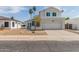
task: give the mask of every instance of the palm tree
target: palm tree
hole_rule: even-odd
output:
[[[32,17],[33,12],[35,16],[36,7],[34,6],[33,5],[32,9],[29,9],[29,13],[32,21],[33,20]],[[33,34],[35,30],[33,30],[32,32]]]
[[[33,10],[36,11],[36,6],[33,6]]]
[[[36,10],[36,6],[33,6],[33,9],[35,15]]]
[[[34,7],[33,5],[32,9],[29,9],[29,13],[32,20],[32,14],[34,13],[35,15],[36,9],[35,5]]]
[[[32,10],[33,9],[34,16],[35,16],[36,8],[36,6],[33,6]],[[35,31],[36,29],[36,21],[35,23]],[[35,19],[34,18],[34,20],[35,20]]]
[[[32,20],[32,18],[33,10],[31,9],[29,9],[29,13]]]

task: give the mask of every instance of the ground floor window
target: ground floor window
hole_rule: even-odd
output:
[[[12,27],[16,26],[15,25],[13,21],[12,23]]]
[[[32,21],[32,26],[35,26],[35,21]]]
[[[4,25],[4,27],[9,27],[9,22],[5,22]]]

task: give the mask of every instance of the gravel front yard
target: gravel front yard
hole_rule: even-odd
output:
[[[0,30],[0,35],[47,35],[47,33],[46,32],[41,30],[39,31],[35,31],[35,33],[31,33],[33,32],[26,29],[12,29],[14,30],[10,29],[2,29],[4,30]]]

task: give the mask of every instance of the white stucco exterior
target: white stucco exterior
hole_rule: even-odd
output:
[[[57,29],[58,30],[66,28],[65,27],[65,18],[61,16],[62,11],[58,9],[53,7],[50,7],[42,11],[40,11],[39,15],[41,19],[41,28],[44,29],[55,29],[56,30]],[[46,16],[47,11],[48,12],[50,13],[50,16]],[[52,16],[53,11],[54,12],[56,13],[56,16]]]
[[[46,9],[39,12],[40,17],[43,19],[47,18],[45,19],[49,18],[56,17],[61,17],[62,11],[63,10],[60,10],[54,7],[50,7]],[[47,17],[46,14],[48,12],[52,13],[50,15],[50,17]],[[56,16],[52,16],[53,11],[54,12],[56,12]]]
[[[0,17],[0,28],[11,29],[16,29],[21,28],[22,24],[23,23],[17,20],[12,20],[12,19],[1,16]],[[8,22],[8,27],[5,26],[5,22]],[[12,23],[14,22],[14,27]]]
[[[59,9],[54,7],[50,7],[48,8],[43,10],[39,12],[39,16],[41,19],[40,23],[40,27],[36,27],[36,29],[40,29],[51,30],[55,30],[53,29],[57,30],[61,30],[65,28],[65,19],[66,18],[62,17],[61,13],[62,15],[62,10]],[[29,21],[26,21],[26,27],[30,21],[31,23],[31,20],[27,20]],[[46,13],[49,12],[50,14],[50,16],[47,16]],[[52,13],[56,13],[56,16],[53,16]]]
[[[22,24],[23,23],[15,21],[11,21],[11,28],[13,29],[17,29],[21,28]],[[14,22],[15,26],[13,28],[12,23],[13,22]]]
[[[65,18],[50,18],[52,19],[48,18],[50,19],[45,19],[41,20],[41,28],[44,29],[55,29],[56,30],[57,29],[58,30],[66,28],[64,27],[64,23],[65,23],[63,19]]]
[[[77,30],[79,30],[79,17],[77,17],[75,18],[69,19],[67,22],[67,23],[72,24],[72,29]]]

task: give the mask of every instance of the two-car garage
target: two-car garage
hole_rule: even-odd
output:
[[[48,30],[60,30],[64,29],[65,25],[64,26],[64,21],[62,20],[44,20],[46,21],[41,21],[43,22],[41,26],[42,26],[43,29]]]
[[[49,29],[52,30],[50,29],[57,30],[62,29],[62,28],[61,24],[58,24],[54,23],[52,24],[43,24],[43,29]]]

